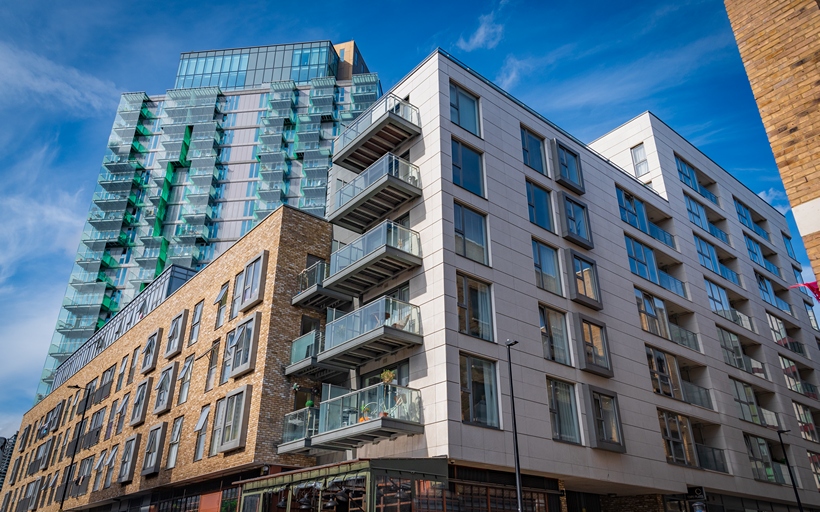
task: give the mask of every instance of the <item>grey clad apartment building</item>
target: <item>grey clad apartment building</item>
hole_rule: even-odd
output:
[[[362,94],[371,106],[347,113],[298,158],[300,139],[285,140],[287,129],[306,125],[312,103],[300,119],[301,87],[281,76],[238,102],[260,115],[258,142],[247,144],[248,170],[259,164],[257,219],[287,205],[322,204],[305,217],[333,231],[332,247],[299,261],[276,263],[299,277],[292,284],[269,280],[266,295],[295,291],[270,317],[301,318],[300,335],[281,343],[287,323],[273,323],[254,358],[266,379],[254,392],[254,408],[276,432],[275,439],[257,438],[255,420],[184,421],[196,425],[197,436],[177,437],[174,454],[204,449],[207,429],[241,429],[260,455],[237,467],[254,476],[237,481],[239,512],[307,511],[516,511],[511,405],[506,340],[518,341],[511,353],[526,511],[550,512],[797,511],[787,459],[806,511],[820,512],[820,374],[820,332],[809,295],[791,288],[801,276],[785,218],[651,113],[644,113],[587,146],[443,51],[435,51],[383,96],[353,73],[349,95]],[[200,84],[183,76],[184,93],[169,91],[165,101],[185,96],[185,116],[209,115],[231,95],[222,84]],[[131,501],[108,498],[72,509],[99,512],[162,511],[141,479]],[[182,204],[175,230],[199,233],[216,218],[192,213],[197,204],[215,208],[216,198],[201,203],[194,192]],[[308,202],[308,149],[325,153],[324,197]],[[2,489],[4,512],[25,495],[25,510],[36,510],[40,486]],[[196,358],[187,371],[195,383],[220,365],[218,357]],[[214,301],[209,295],[187,322],[227,305],[227,283]],[[199,124],[185,118],[181,148],[194,156]],[[227,467],[241,456],[231,447],[210,454]],[[166,481],[162,451],[153,446],[152,471]],[[199,166],[175,175],[191,177],[193,190],[214,184],[198,185]],[[177,246],[204,244],[200,234],[178,237]],[[285,179],[289,187],[277,197],[260,195]],[[174,174],[197,157],[175,156]],[[162,123],[183,115],[165,107]],[[322,106],[313,81],[307,97]],[[267,122],[293,118],[267,132]],[[168,258],[167,262],[196,267],[197,263]],[[249,245],[260,228],[238,242]],[[196,275],[179,289],[188,294]]]

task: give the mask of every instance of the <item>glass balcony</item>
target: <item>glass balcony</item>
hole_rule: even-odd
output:
[[[327,324],[325,331],[325,341],[324,350],[318,353],[317,362],[328,362],[349,367],[357,367],[366,362],[406,347],[423,344],[421,329],[420,314],[417,306],[388,297],[382,297]]]
[[[754,477],[756,480],[784,485],[792,485],[787,466],[781,463],[756,460],[750,460]]]
[[[661,228],[654,223],[650,221],[648,222],[649,229],[649,233],[651,237],[657,240],[674,249],[676,247],[675,243],[674,236]]]
[[[356,118],[334,142],[334,162],[353,170],[364,170],[385,154],[393,151],[410,139],[421,133],[419,112],[416,107],[391,94],[384,96]]]
[[[309,438],[318,433],[319,407],[308,407],[303,409],[292,412],[284,416],[283,433],[282,443],[289,443]]]
[[[713,409],[711,398],[708,390],[704,388],[687,381],[681,380],[681,389],[682,387],[684,401],[691,404],[700,406],[709,409]]]
[[[792,390],[805,396],[813,399],[818,400],[818,390],[816,386],[812,384],[804,381],[789,379],[787,381],[788,387]]]
[[[793,352],[805,356],[803,357],[808,357],[806,353],[805,346],[800,342],[790,337],[786,336],[776,341],[777,344],[784,347]]]
[[[317,355],[324,350],[324,332],[320,330],[314,330],[292,341],[290,363],[285,369],[285,374],[308,377],[318,381],[324,380],[342,373],[347,373],[349,369],[345,367],[336,365],[331,362],[325,362],[321,363],[317,361]]]
[[[325,288],[356,296],[404,271],[422,265],[419,234],[391,221],[385,221],[331,255],[329,275],[324,281]]]
[[[138,178],[134,174],[128,173],[116,174],[109,172],[102,172],[98,178],[98,183],[107,191],[111,192],[128,190],[136,183]]]
[[[779,277],[783,277],[781,275],[780,269],[775,264],[764,258],[763,263],[764,268],[765,268],[771,273]]]
[[[722,449],[714,448],[700,444],[695,444],[699,468],[728,473],[728,466],[726,462],[724,451]]]
[[[716,314],[742,327],[754,332],[752,321],[748,316],[732,308],[719,310],[713,310]]]
[[[346,294],[323,288],[324,279],[329,275],[329,266],[325,261],[320,261],[299,273],[297,293],[292,300],[292,305],[314,308],[320,310],[324,310],[328,308],[335,308],[345,303],[352,302],[352,297]]]
[[[757,360],[745,355],[742,356],[743,364],[743,370],[751,374],[766,380],[769,380],[763,363]]]
[[[182,241],[207,241],[209,238],[210,230],[209,226],[201,225],[177,224],[174,234],[175,238]]]
[[[89,334],[101,326],[98,317],[94,316],[75,317],[65,320],[59,320],[56,326],[56,330],[60,333],[65,335],[83,332],[89,332]],[[88,336],[83,337],[87,338]]]
[[[714,204],[719,206],[719,202],[717,196],[707,189],[702,185],[698,183],[697,192],[703,197],[707,199]]]
[[[709,221],[708,227],[709,233],[726,244],[730,245],[728,234]]]
[[[687,298],[687,294],[683,282],[673,277],[664,271],[659,269],[658,272],[660,286],[682,297]]]
[[[669,330],[671,341],[696,351],[699,351],[699,345],[697,336],[695,333],[685,329],[675,324],[669,323]]]
[[[328,214],[328,221],[359,233],[364,232],[403,204],[421,195],[419,171],[417,167],[389,152],[375,162],[352,181],[336,192],[334,205]]]
[[[721,263],[719,263],[719,272],[722,277],[735,284],[738,286],[741,286],[740,281],[738,274]]]
[[[779,419],[777,413],[759,406],[758,405],[759,421],[753,421],[762,426],[774,428],[776,429],[780,427]]]

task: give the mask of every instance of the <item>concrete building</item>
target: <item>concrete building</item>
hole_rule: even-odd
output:
[[[741,55],[792,209],[797,226],[802,236],[815,274],[820,276],[820,174],[816,163],[820,155],[817,139],[820,117],[817,83],[820,78],[820,62],[817,58],[816,49],[820,39],[820,4],[814,0],[724,0]]]
[[[142,92],[122,94],[93,198],[36,396],[40,400],[53,386],[54,370],[171,263],[198,270],[218,256],[279,204],[287,204],[320,215],[324,215],[333,138],[340,132],[341,123],[352,120],[381,94],[378,76],[370,73],[354,41],[334,45],[328,41],[182,53],[174,88],[159,96]]]
[[[801,269],[789,251],[788,226],[779,213],[649,112],[586,145],[439,49],[358,117],[335,139],[326,221],[282,206],[219,257],[111,341],[93,338],[55,373],[55,390],[23,418],[22,440],[0,512],[61,508],[53,496],[68,488],[65,509],[103,512],[199,509],[250,512],[309,510],[351,511],[516,510],[507,340],[519,341],[511,351],[521,458],[524,511],[681,512],[702,501],[708,512],[796,511],[786,459],[791,463],[806,511],[820,511],[820,398],[817,390],[820,331],[803,292],[788,289]],[[255,260],[262,266],[257,295],[245,296]],[[88,389],[95,405],[77,412],[81,397],[70,385]],[[89,433],[71,436],[90,412]],[[138,359],[140,375],[119,386]],[[61,447],[80,449],[72,466]],[[119,314],[131,318],[141,296]],[[196,330],[198,342],[188,346],[180,341]],[[788,430],[781,449],[776,430]],[[182,406],[175,387],[186,389]]]

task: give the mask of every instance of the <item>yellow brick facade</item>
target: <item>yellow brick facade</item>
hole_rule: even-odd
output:
[[[87,409],[86,419],[103,407],[107,407],[100,442],[89,449],[77,451],[76,462],[95,454],[95,464],[102,451],[120,445],[114,480],[109,488],[93,492],[94,471],[87,493],[76,498],[66,497],[64,509],[85,509],[127,495],[237,474],[241,471],[259,471],[266,465],[271,473],[287,467],[312,465],[314,460],[303,456],[276,454],[276,445],[282,437],[282,415],[293,408],[293,385],[284,377],[282,368],[289,363],[291,341],[300,335],[301,315],[312,315],[322,320],[317,313],[291,306],[291,297],[296,294],[298,274],[304,269],[309,254],[328,260],[333,229],[324,220],[291,208],[282,207],[270,215],[228,250],[196,275],[95,358],[24,415],[20,431],[34,424],[64,399],[69,400],[77,391],[67,387],[74,385],[84,387],[113,365],[117,365],[114,381],[115,386],[123,356],[132,354],[135,348],[144,346],[149,336],[159,328],[163,329],[155,369],[143,376],[137,367],[132,383],[127,383],[128,368],[122,389],[112,388],[109,397]],[[177,361],[179,370],[189,355],[195,356],[187,402],[177,405],[179,382],[175,383],[170,412],[157,416],[152,413],[156,390],[151,389],[144,424],[132,428],[128,424],[137,385],[146,377],[152,377],[155,386],[162,368],[172,361]],[[252,389],[245,447],[208,457],[216,402],[232,390],[248,384]],[[56,431],[38,441],[34,440],[33,427],[24,448],[15,447],[14,459],[20,457],[30,463],[38,446],[54,435],[57,446],[47,469],[28,476],[22,459],[14,483],[7,477],[1,496],[11,493],[7,506],[11,507],[21,499],[28,483],[45,476],[48,483],[55,471],[60,470],[59,486],[71,458],[62,442],[67,428],[73,430],[81,416],[67,409]],[[254,371],[219,384],[226,335],[239,324],[257,313],[260,319]],[[267,251],[263,301],[235,318],[229,318],[235,276],[262,250]],[[152,476],[140,477],[148,430],[159,422],[167,422],[160,473]],[[132,482],[125,485],[116,482],[124,440],[136,433],[142,434]],[[188,312],[181,352],[168,360],[164,356],[171,320],[187,308]],[[121,401],[126,393],[131,394],[123,431],[104,440],[113,400]],[[205,404],[211,405],[203,460],[193,461],[197,433],[193,429]],[[184,415],[182,432],[175,468],[165,469],[173,420]],[[209,358],[207,354],[216,340],[220,340],[215,387],[205,392]],[[224,283],[229,283],[227,318],[221,327],[215,328],[218,307],[214,301]],[[189,346],[188,340],[195,304],[204,301],[198,340]],[[36,510],[57,511],[60,503],[55,498],[50,504]],[[228,477],[223,485],[230,485],[232,480]]]

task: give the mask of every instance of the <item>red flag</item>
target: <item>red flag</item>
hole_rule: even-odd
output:
[[[818,301],[820,301],[820,288],[817,281],[809,283],[799,283],[795,285],[790,286],[789,288],[793,288],[804,287],[808,288],[813,294]]]

